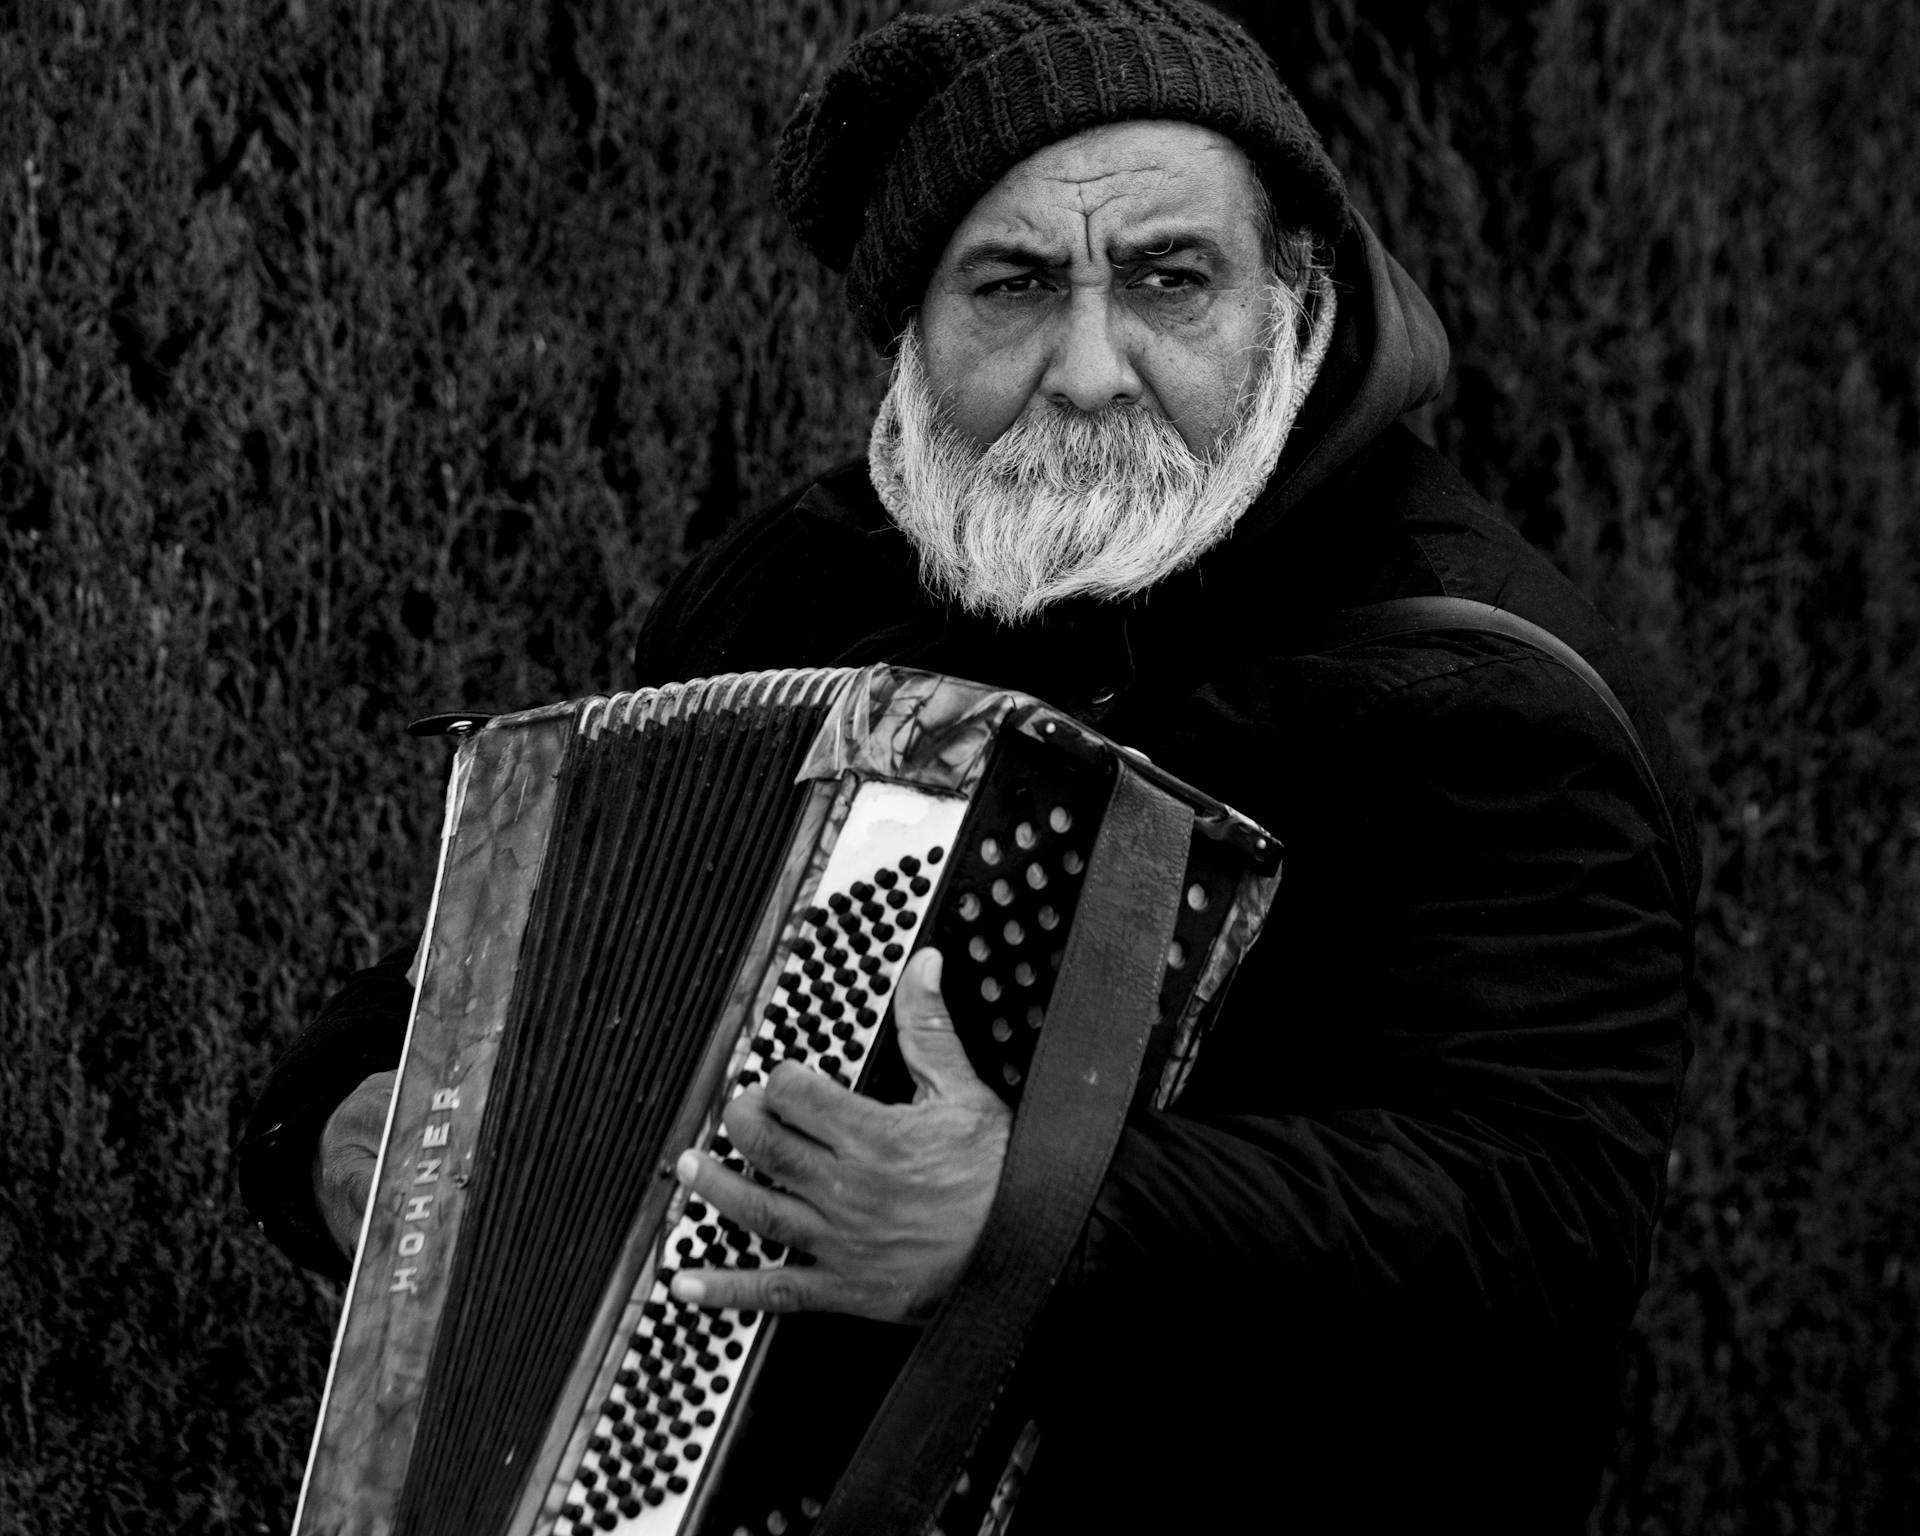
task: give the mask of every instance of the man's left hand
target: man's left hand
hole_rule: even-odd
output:
[[[893,1012],[902,1054],[919,1087],[912,1104],[888,1105],[861,1096],[798,1064],[782,1063],[760,1087],[736,1095],[722,1117],[733,1144],[778,1187],[765,1188],[698,1152],[683,1153],[675,1169],[682,1182],[722,1214],[768,1239],[812,1256],[811,1266],[684,1271],[672,1281],[675,1297],[706,1306],[773,1312],[828,1310],[899,1322],[925,1322],[950,1290],[973,1252],[995,1195],[1012,1119],[1007,1106],[974,1074],[940,994],[940,956],[925,950],[911,960],[901,978]]]

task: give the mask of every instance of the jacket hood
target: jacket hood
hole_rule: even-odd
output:
[[[1339,307],[1329,352],[1267,487],[1242,520],[1242,528],[1269,528],[1403,414],[1438,397],[1449,367],[1450,351],[1444,327],[1418,284],[1385,249],[1365,220],[1358,215],[1336,249],[1333,275]]]

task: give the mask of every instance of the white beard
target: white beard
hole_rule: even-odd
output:
[[[1170,422],[1140,406],[1117,406],[1094,413],[1050,405],[1030,411],[984,449],[950,428],[927,380],[917,320],[910,322],[869,441],[869,469],[882,503],[919,551],[922,579],[933,593],[1011,623],[1071,596],[1114,598],[1142,591],[1195,560],[1228,532],[1266,486],[1333,335],[1335,304],[1331,283],[1317,273],[1307,286],[1313,321],[1304,348],[1299,339],[1302,298],[1276,282],[1263,362],[1249,383],[1240,421],[1226,431],[1209,455],[1194,454]]]

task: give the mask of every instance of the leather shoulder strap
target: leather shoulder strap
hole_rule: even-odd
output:
[[[1662,818],[1661,830],[1673,850],[1681,847],[1670,809],[1641,737],[1623,704],[1604,678],[1574,648],[1547,629],[1508,610],[1475,600],[1444,596],[1418,596],[1342,610],[1311,635],[1298,654],[1332,652],[1406,634],[1458,631],[1493,633],[1505,636],[1553,659],[1581,680],[1608,710],[1630,745],[1638,772]]]

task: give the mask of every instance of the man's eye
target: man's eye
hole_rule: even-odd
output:
[[[1000,279],[981,285],[976,291],[982,297],[1003,296],[1017,296],[1041,291],[1045,286],[1041,278],[1033,274],[1022,274],[1017,276]]]
[[[1132,286],[1158,292],[1186,292],[1206,286],[1206,279],[1203,274],[1189,269],[1151,269],[1137,277]]]

